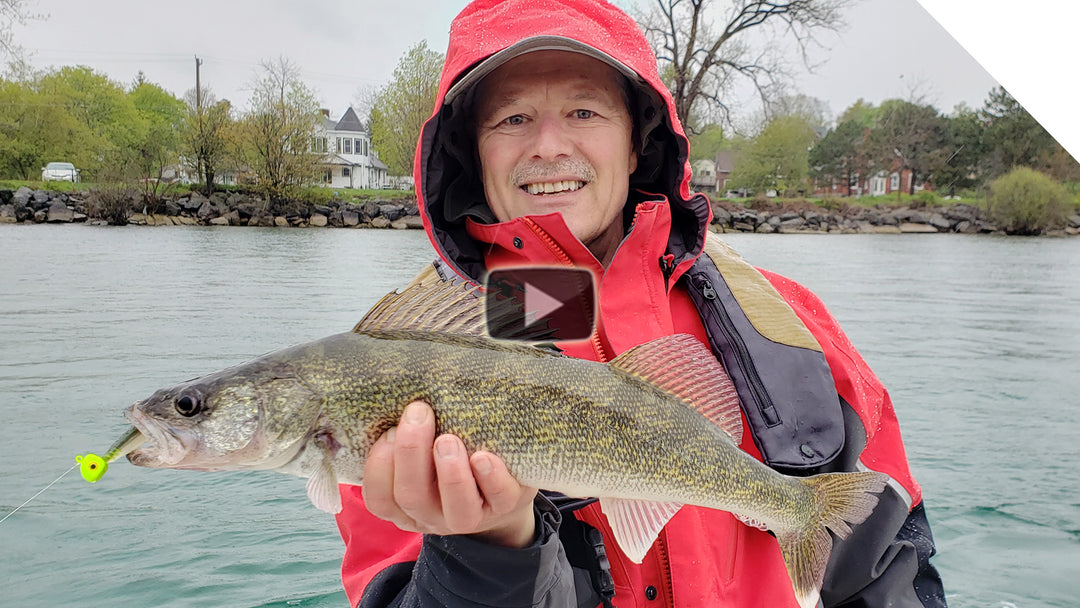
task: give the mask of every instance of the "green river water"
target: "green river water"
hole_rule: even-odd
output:
[[[798,280],[821,296],[891,392],[916,478],[920,481],[940,554],[935,558],[952,607],[1036,608],[1080,606],[1080,261],[1080,239],[1033,239],[949,235],[737,235],[726,239],[750,261]],[[15,225],[0,227],[0,518],[6,515],[70,468],[77,453],[103,452],[124,429],[123,408],[162,386],[192,378],[278,348],[349,329],[380,296],[406,282],[434,253],[420,231],[161,228]],[[202,473],[139,469],[120,460],[98,484],[86,484],[74,470],[0,525],[0,607],[102,606],[345,607],[337,572],[343,548],[332,518],[309,505],[302,480],[274,473]]]

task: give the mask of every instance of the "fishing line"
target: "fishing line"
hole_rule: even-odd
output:
[[[0,525],[19,510],[24,507],[40,495],[51,487],[76,468],[81,465],[77,463],[70,468],[27,500],[5,516],[0,521]]]

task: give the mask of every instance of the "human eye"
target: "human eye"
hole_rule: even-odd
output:
[[[585,120],[593,117],[597,114],[593,110],[585,109],[575,109],[573,113],[574,118]]]
[[[520,114],[516,114],[506,118],[501,121],[501,124],[509,126],[519,126],[525,123],[525,117]]]

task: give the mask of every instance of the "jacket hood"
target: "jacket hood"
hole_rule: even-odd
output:
[[[601,0],[478,0],[468,5],[453,21],[435,109],[421,131],[413,170],[418,200],[427,231],[438,254],[459,274],[472,281],[483,280],[483,252],[464,230],[466,217],[486,224],[496,221],[485,201],[469,110],[477,76],[490,72],[494,65],[516,54],[513,50],[496,55],[512,47],[523,52],[552,48],[582,52],[606,61],[628,78],[633,94],[630,102],[638,148],[638,168],[631,177],[630,210],[637,202],[666,197],[670,204],[673,223],[668,249],[678,264],[700,254],[710,216],[709,202],[703,195],[691,195],[689,185],[691,170],[688,160],[688,143],[669,91],[659,77],[654,52],[637,24],[623,11]],[[494,61],[483,63],[495,54]]]

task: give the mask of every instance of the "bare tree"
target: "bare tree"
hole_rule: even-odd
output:
[[[253,85],[250,111],[242,120],[242,143],[248,165],[257,173],[259,186],[274,204],[281,203],[294,188],[313,183],[323,164],[323,155],[315,152],[314,142],[322,117],[314,92],[302,81],[299,68],[283,57],[273,61],[264,61],[259,76]]]
[[[5,58],[17,63],[22,57],[22,49],[14,42],[13,27],[17,24],[25,24],[27,20],[42,18],[42,16],[30,12],[29,7],[31,0],[0,0],[0,59]]]
[[[775,45],[767,44],[769,38],[786,37],[797,45],[803,64],[810,68],[807,51],[816,42],[815,35],[822,30],[836,30],[842,26],[841,10],[856,0],[655,0],[655,6],[637,18],[651,42],[660,64],[661,74],[673,94],[678,116],[691,132],[708,117],[733,125],[730,93],[740,81],[751,83],[765,106],[783,93],[790,69],[790,60],[777,51]]]
[[[228,157],[229,141],[229,133],[232,127],[231,104],[228,100],[217,101],[208,87],[202,85],[200,95],[196,95],[195,89],[189,90],[185,96],[186,109],[179,133],[181,154],[189,168],[194,170],[198,181],[203,184],[205,194],[209,195],[213,190],[216,176]]]

